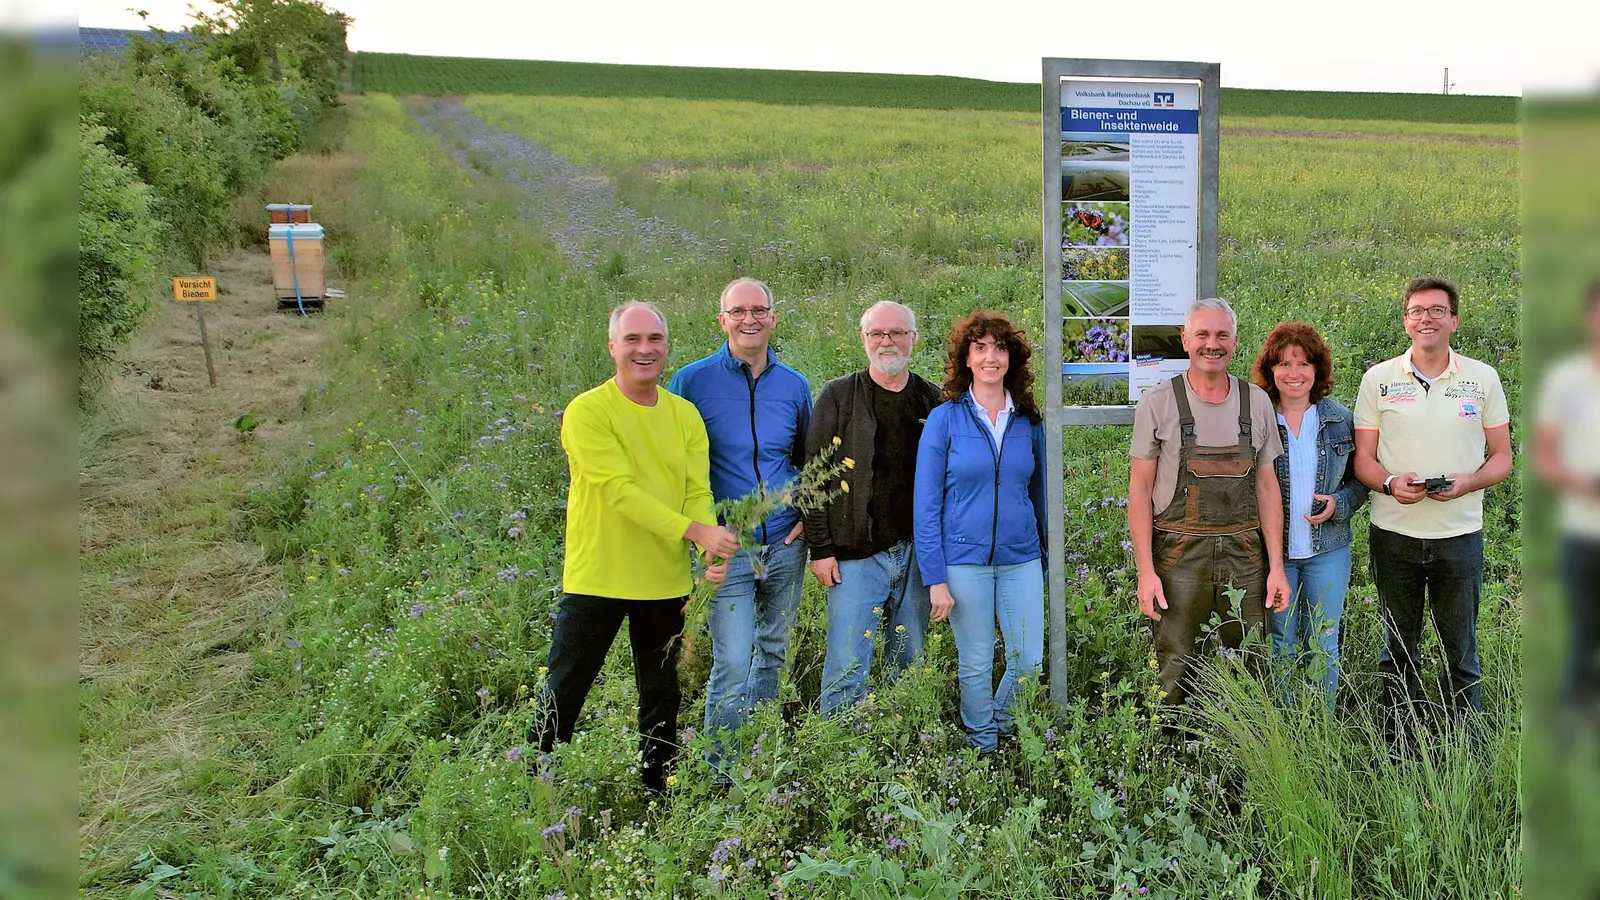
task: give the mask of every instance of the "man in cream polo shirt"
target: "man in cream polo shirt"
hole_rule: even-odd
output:
[[[1459,325],[1459,293],[1446,279],[1426,276],[1411,279],[1404,288],[1403,323],[1412,345],[1403,355],[1374,365],[1362,378],[1355,413],[1357,477],[1374,492],[1370,532],[1371,568],[1388,634],[1388,648],[1380,665],[1391,704],[1423,699],[1419,656],[1425,608],[1430,610],[1446,659],[1444,694],[1452,709],[1482,709],[1481,671],[1475,637],[1483,575],[1483,490],[1503,480],[1513,467],[1508,408],[1500,380],[1493,367],[1452,351],[1448,341]],[[1448,479],[1430,490],[1427,479]]]

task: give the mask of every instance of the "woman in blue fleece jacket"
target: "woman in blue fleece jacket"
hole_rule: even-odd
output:
[[[971,744],[982,754],[994,751],[1000,733],[1011,731],[1011,699],[1019,678],[1038,676],[1043,658],[1044,620],[1043,548],[1045,544],[1044,429],[1032,392],[1031,346],[1003,314],[977,311],[955,323],[948,343],[943,403],[930,413],[920,439],[915,480],[914,537],[918,564],[930,592],[932,621],[950,621],[957,648],[962,720]],[[993,680],[994,636],[997,620],[1005,647],[1006,668],[997,688]]]

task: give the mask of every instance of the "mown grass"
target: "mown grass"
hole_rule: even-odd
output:
[[[1440,737],[1417,764],[1385,761],[1370,725],[1379,632],[1362,537],[1346,630],[1347,707],[1332,725],[1264,703],[1260,687],[1223,672],[1190,740],[1165,737],[1154,701],[1148,634],[1132,609],[1129,560],[1124,549],[1125,431],[1075,430],[1066,437],[1070,713],[1063,719],[1029,691],[1016,743],[989,761],[964,750],[955,714],[954,648],[937,632],[922,666],[877,691],[854,719],[830,723],[814,714],[825,621],[822,592],[808,583],[780,708],[762,712],[743,735],[751,748],[730,794],[715,792],[698,758],[704,737],[689,733],[671,797],[649,805],[639,796],[627,647],[614,647],[575,742],[543,761],[524,742],[559,585],[564,476],[556,414],[577,393],[605,377],[604,310],[623,297],[658,298],[671,318],[675,366],[715,349],[715,292],[736,273],[767,278],[779,296],[778,350],[814,383],[861,365],[854,319],[870,300],[895,296],[919,309],[924,340],[913,365],[936,376],[938,343],[950,318],[980,305],[1004,308],[1040,335],[1037,121],[1021,113],[873,111],[639,99],[476,98],[470,108],[605,175],[627,203],[695,234],[684,248],[642,242],[625,228],[594,236],[605,263],[589,269],[562,259],[488,160],[468,172],[391,97],[353,99],[348,188],[317,201],[342,263],[373,306],[336,327],[326,386],[306,400],[316,436],[244,510],[285,577],[286,603],[254,648],[253,695],[240,727],[183,787],[211,798],[190,821],[150,840],[144,866],[93,869],[85,890],[111,896],[172,869],[161,888],[195,896],[910,896],[1296,897],[1510,897],[1520,878],[1516,784],[1521,636],[1515,487],[1498,488],[1489,499],[1490,584],[1481,632],[1491,699],[1475,744]],[[1519,408],[1516,148],[1494,145],[1247,135],[1224,144],[1222,291],[1240,306],[1248,348],[1280,317],[1311,318],[1338,349],[1339,395],[1350,401],[1360,367],[1402,348],[1396,291],[1407,275],[1434,270],[1464,285],[1463,352],[1502,363],[1514,411]],[[697,725],[707,659],[686,661],[684,728]]]
[[[446,96],[477,94],[557,95],[583,97],[666,97],[701,100],[735,100],[777,104],[1039,112],[1040,85],[940,76],[628,65],[530,60],[463,58],[363,52],[355,54],[354,85],[360,92]],[[1229,115],[1457,123],[1515,123],[1518,115],[1519,98],[1490,96],[1222,89],[1222,109]]]

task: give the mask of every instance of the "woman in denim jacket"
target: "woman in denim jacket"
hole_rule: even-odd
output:
[[[1369,495],[1354,473],[1353,414],[1330,395],[1333,385],[1331,354],[1315,328],[1302,322],[1285,322],[1273,328],[1251,368],[1252,381],[1266,391],[1274,402],[1284,453],[1275,460],[1284,509],[1285,568],[1294,596],[1287,611],[1267,613],[1274,658],[1280,670],[1283,702],[1294,702],[1294,676],[1303,668],[1320,677],[1329,713],[1333,711],[1338,681],[1339,626],[1351,574],[1351,519]]]

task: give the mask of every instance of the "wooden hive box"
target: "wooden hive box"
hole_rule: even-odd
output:
[[[269,224],[284,224],[293,223],[302,224],[310,222],[309,213],[311,204],[277,203],[266,204],[269,215]]]
[[[314,223],[301,224],[278,224],[269,226],[269,244],[275,294],[278,299],[292,299],[296,297],[296,275],[298,279],[299,296],[303,298],[319,298],[325,296],[324,267],[324,232],[321,225]]]

